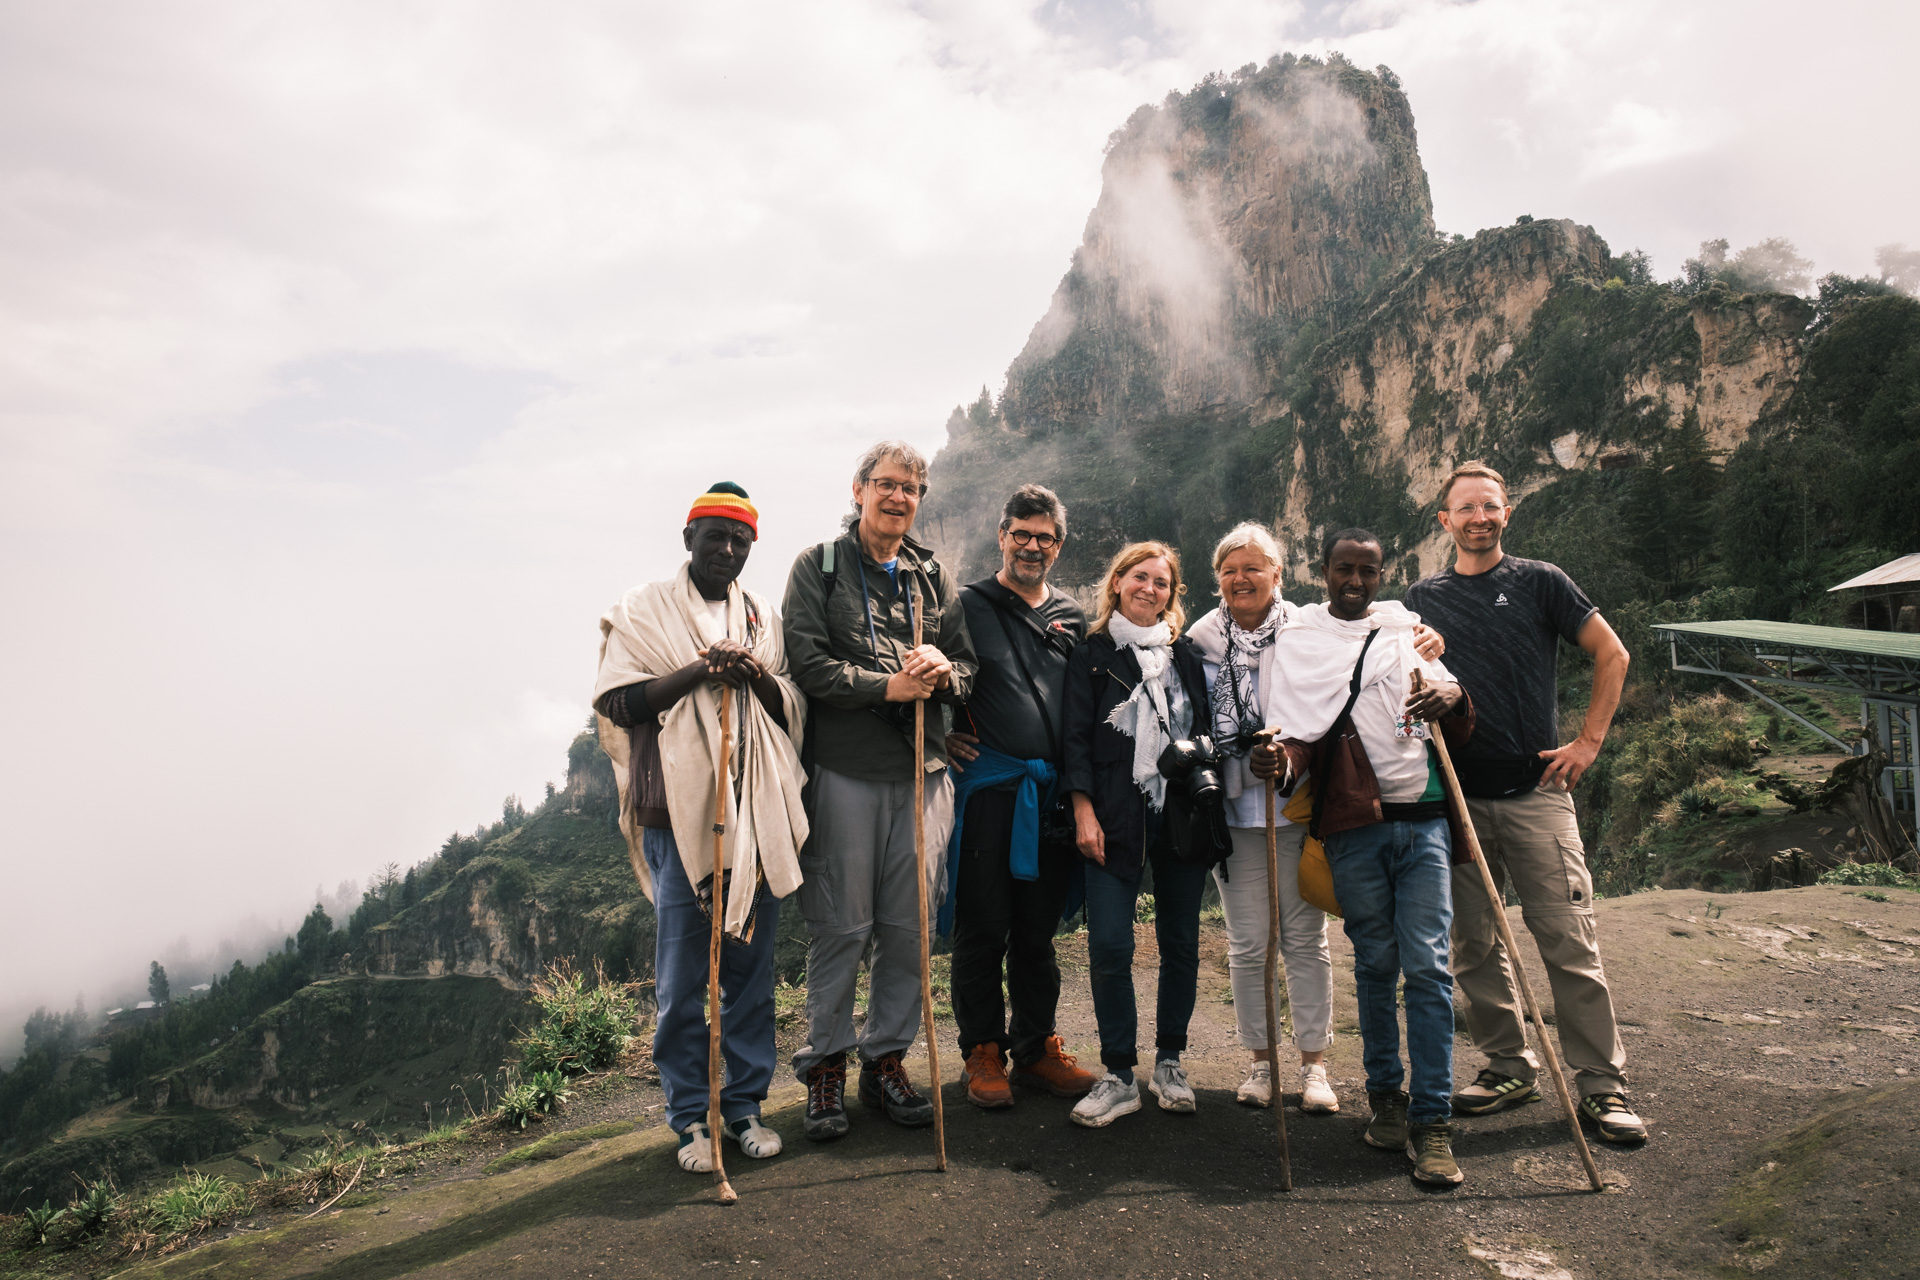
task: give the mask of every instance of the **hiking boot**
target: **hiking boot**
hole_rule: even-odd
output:
[[[707,1124],[702,1121],[693,1121],[679,1136],[678,1162],[681,1168],[691,1173],[711,1173],[713,1169],[712,1140]]]
[[[1338,1098],[1328,1080],[1325,1063],[1313,1063],[1301,1067],[1302,1093],[1301,1112],[1311,1114],[1334,1114],[1340,1110]]]
[[[1448,1122],[1441,1122],[1409,1125],[1405,1149],[1413,1164],[1412,1176],[1419,1182],[1440,1185],[1456,1185],[1465,1180],[1451,1150],[1452,1129]]]
[[[1011,1074],[1013,1079],[1038,1086],[1059,1097],[1082,1097],[1090,1091],[1098,1078],[1091,1072],[1077,1067],[1077,1058],[1065,1052],[1063,1043],[1059,1035],[1050,1035],[1045,1040],[1042,1055],[1032,1063],[1015,1066]]]
[[[967,1058],[960,1080],[966,1088],[968,1100],[976,1106],[986,1109],[1008,1108],[1014,1105],[1014,1099],[997,1043],[987,1042],[976,1045]]]
[[[1582,1122],[1596,1129],[1598,1136],[1605,1141],[1622,1144],[1643,1143],[1647,1138],[1647,1131],[1643,1121],[1630,1109],[1624,1094],[1608,1092],[1589,1095],[1582,1099],[1577,1110]]]
[[[1450,1101],[1455,1115],[1488,1115],[1529,1103],[1541,1101],[1541,1096],[1534,1083],[1497,1072],[1489,1068],[1481,1071],[1473,1084],[1455,1093]]]
[[[1247,1077],[1236,1091],[1236,1101],[1241,1104],[1256,1107],[1266,1108],[1271,1106],[1272,1090],[1272,1075],[1271,1062],[1257,1061],[1251,1064]]]
[[[932,1124],[934,1117],[932,1102],[913,1087],[897,1052],[870,1062],[863,1060],[858,1086],[860,1101],[870,1107],[880,1108],[887,1119],[905,1127],[924,1127]]]
[[[812,1141],[829,1141],[844,1136],[850,1128],[845,1106],[846,1065],[844,1053],[821,1061],[810,1068],[805,1077],[808,1093],[808,1103],[804,1126],[805,1135]]]
[[[1133,1080],[1123,1081],[1109,1070],[1095,1084],[1089,1094],[1074,1107],[1070,1117],[1075,1124],[1093,1128],[1106,1127],[1119,1117],[1137,1112],[1141,1109],[1138,1082]]]
[[[1196,1101],[1184,1067],[1176,1060],[1164,1059],[1156,1062],[1148,1087],[1156,1098],[1162,1110],[1175,1113],[1193,1113],[1196,1109]]]
[[[737,1144],[745,1156],[755,1159],[769,1159],[781,1152],[783,1145],[781,1138],[776,1132],[765,1126],[759,1114],[753,1114],[723,1122],[723,1133]]]
[[[1396,1151],[1405,1149],[1409,1140],[1407,1116],[1410,1099],[1408,1094],[1402,1091],[1379,1093],[1369,1091],[1368,1097],[1372,1116],[1363,1134],[1364,1141],[1373,1147]]]

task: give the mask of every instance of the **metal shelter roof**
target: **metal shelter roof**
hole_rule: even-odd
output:
[[[1912,553],[1861,574],[1830,588],[1828,592],[1836,592],[1852,588],[1896,585],[1920,582],[1920,553]]]
[[[1893,659],[1896,666],[1906,663],[1920,664],[1920,635],[1756,620],[1738,620],[1717,622],[1654,624],[1655,630],[1751,644],[1846,655]]]

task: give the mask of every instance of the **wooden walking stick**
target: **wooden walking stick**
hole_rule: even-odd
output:
[[[1480,844],[1441,731],[1436,722],[1430,730],[1430,741],[1434,744],[1446,787],[1458,810],[1471,858],[1480,870],[1483,886],[1488,896],[1500,941],[1510,958],[1524,1004],[1570,1126],[1573,1139],[1594,1192],[1604,1191],[1604,1184],[1582,1130],[1562,1070],[1554,1038],[1548,1033],[1504,909],[1504,898],[1493,877]],[[1420,671],[1412,672],[1412,689],[1417,692],[1424,686]]]
[[[914,759],[914,834],[918,882],[916,895],[919,909],[920,971],[924,1023],[929,1061],[930,1090],[934,1111],[937,1149],[936,1170],[943,1172],[947,1169],[943,1106],[934,1009],[931,993],[930,950],[928,897],[929,884],[924,811],[925,761],[924,739],[926,699],[915,700]],[[922,644],[922,612],[917,606],[913,612],[914,648]]]
[[[1281,1191],[1292,1191],[1289,1139],[1278,1064],[1278,1043],[1275,990],[1280,929],[1276,816],[1276,777],[1264,778],[1265,823],[1269,887],[1270,923],[1265,969],[1264,987],[1267,1047],[1271,1086],[1271,1101],[1276,1120],[1281,1172]],[[1274,730],[1263,730],[1256,737],[1271,742]]]
[[[720,1203],[733,1204],[739,1199],[726,1176],[722,1153],[721,1081],[723,1069],[721,1030],[721,999],[720,966],[723,939],[724,897],[724,840],[727,796],[731,761],[730,722],[731,688],[723,683],[720,688],[720,716],[721,738],[720,765],[716,775],[716,800],[714,817],[708,998],[710,1017],[709,1056],[709,1124],[712,1165]]]

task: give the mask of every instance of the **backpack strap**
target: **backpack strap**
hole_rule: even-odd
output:
[[[825,586],[823,600],[830,599],[837,582],[837,571],[835,566],[837,546],[837,539],[831,539],[821,543],[821,572]]]

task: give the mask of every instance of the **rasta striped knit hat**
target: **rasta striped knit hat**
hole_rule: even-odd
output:
[[[757,509],[749,498],[744,488],[729,480],[712,484],[708,491],[695,499],[687,518],[689,524],[701,518],[723,518],[739,521],[748,525],[757,541]]]

